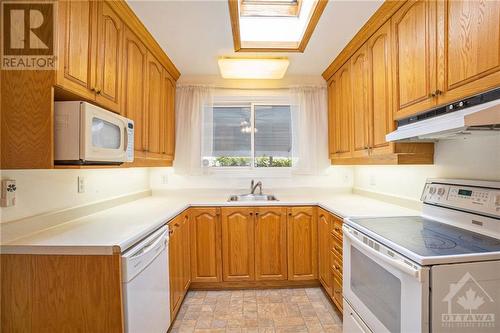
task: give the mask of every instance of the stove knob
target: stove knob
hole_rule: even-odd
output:
[[[496,194],[495,197],[495,204],[496,206],[500,206],[500,194]]]
[[[429,188],[429,192],[432,196],[436,191],[435,187],[431,187]]]
[[[458,104],[459,107],[463,107],[464,106],[464,102],[462,101],[461,100]]]
[[[444,195],[445,191],[445,189],[443,188],[439,188],[437,194],[440,196]]]

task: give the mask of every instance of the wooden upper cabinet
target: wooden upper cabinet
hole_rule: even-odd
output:
[[[95,100],[94,72],[92,69],[95,64],[95,45],[93,35],[96,28],[96,8],[97,2],[89,1],[60,1],[58,4],[59,19],[58,30],[58,58],[57,85],[74,93],[80,95],[83,99]]]
[[[192,282],[218,282],[222,281],[222,265],[221,242],[221,228],[219,208],[190,208],[190,232],[191,240],[190,244],[191,254],[191,276]]]
[[[148,52],[147,60],[146,85],[146,111],[148,128],[147,141],[147,157],[152,158],[161,158],[162,148],[160,138],[160,134],[163,127],[161,121],[161,115],[164,111],[162,95],[163,81],[163,69],[161,65],[152,54]]]
[[[417,1],[409,0],[392,17],[393,48],[394,92],[395,117],[404,118],[417,112],[429,109],[436,105],[437,84],[436,77],[436,1]]]
[[[175,153],[175,134],[176,136],[175,127],[175,103],[176,83],[174,79],[170,76],[166,70],[164,72],[164,85],[163,89],[164,97],[163,104],[164,110],[162,113],[162,121],[163,129],[160,134],[160,139],[162,146],[162,150],[163,158],[170,161],[173,161]]]
[[[338,112],[337,105],[337,101],[336,94],[337,90],[335,77],[328,81],[328,137],[329,157],[330,159],[334,157],[338,149],[337,147],[338,141],[336,137],[337,133],[336,120],[336,113]]]
[[[288,209],[287,223],[288,269],[288,280],[314,280],[318,278],[318,273],[317,266],[318,262],[317,241],[317,219],[315,207],[292,207]]]
[[[364,45],[350,58],[352,93],[352,157],[363,157],[368,155],[369,148],[368,133],[369,93],[368,89],[369,77],[369,73],[368,50],[366,45]]]
[[[255,274],[256,280],[287,280],[287,227],[286,208],[280,207],[260,207],[255,210]]]
[[[391,26],[388,20],[367,42],[367,47],[369,59],[369,68],[370,76],[368,92],[369,92],[369,145],[371,149],[370,154],[385,154],[391,152],[391,144],[385,140],[385,135],[395,130],[395,124],[393,120],[392,87],[392,74],[391,70],[392,66],[390,45],[391,39]]]
[[[147,145],[146,137],[147,133],[146,126],[145,100],[146,96],[146,76],[147,52],[146,48],[133,32],[126,28],[124,31],[123,45],[124,43],[123,68],[123,74],[122,79],[123,101],[122,106],[124,115],[134,121],[134,138],[135,158],[138,159],[145,157],[145,152]]]
[[[97,57],[96,80],[95,90],[96,92],[96,101],[105,107],[116,112],[121,112],[120,106],[121,104],[120,93],[121,75],[123,68],[121,67],[122,55],[123,29],[123,23],[119,16],[112,10],[106,2],[96,2],[97,9]]]
[[[325,289],[330,296],[332,295],[332,282],[330,268],[331,233],[330,233],[332,226],[331,215],[327,212],[320,208],[318,211],[318,263],[319,279]]]
[[[350,64],[349,62],[342,66],[339,70],[333,77],[334,85],[331,90],[333,91],[333,117],[332,121],[334,126],[332,136],[333,134],[332,143],[334,148],[333,157],[351,157],[351,112],[352,108],[351,81]]]
[[[254,247],[255,239],[254,209],[241,207],[229,208],[223,207],[221,210],[222,232],[222,246],[223,268],[223,281],[253,281],[255,278],[255,251]]]
[[[482,92],[500,86],[500,1],[449,1],[439,0],[438,5],[438,35],[439,65],[442,69],[439,73],[439,88],[444,94],[438,96],[438,104],[447,103]]]

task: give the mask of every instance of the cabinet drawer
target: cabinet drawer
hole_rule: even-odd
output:
[[[340,278],[342,278],[343,274],[343,263],[342,259],[337,256],[333,251],[330,251],[330,259],[331,269],[334,271],[335,277]]]
[[[333,276],[332,279],[332,290],[333,290],[332,294],[332,298],[335,304],[339,309],[340,310],[342,310],[343,305],[342,286],[342,279],[340,279],[336,278],[334,272],[332,271]]]
[[[342,239],[342,226],[343,222],[342,219],[332,215],[332,222],[333,220],[332,227],[332,234],[337,237],[337,238]]]
[[[342,240],[334,236],[332,236],[332,240],[331,245],[332,243],[331,250],[337,257],[341,258],[343,257],[343,253],[342,246],[343,245]]]

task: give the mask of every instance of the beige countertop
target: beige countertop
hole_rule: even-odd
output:
[[[292,189],[267,191],[276,195],[279,201],[275,202],[227,202],[230,194],[243,191],[193,189],[187,190],[156,192],[151,196],[103,210],[99,212],[74,219],[43,230],[39,230],[9,242],[3,243],[1,248],[3,253],[56,254],[108,254],[123,252],[142,239],[165,224],[188,207],[213,206],[264,206],[271,205],[278,206],[317,205],[341,217],[366,216],[376,216],[419,215],[419,211],[360,195],[344,192],[313,189]]]

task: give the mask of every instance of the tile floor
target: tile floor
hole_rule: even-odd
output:
[[[243,290],[231,291],[189,291],[176,319],[172,326],[171,333],[198,332],[261,332],[266,333],[279,332],[300,333],[304,332],[308,333],[325,332],[342,333],[342,322],[332,305],[320,288],[298,288],[294,289]]]

